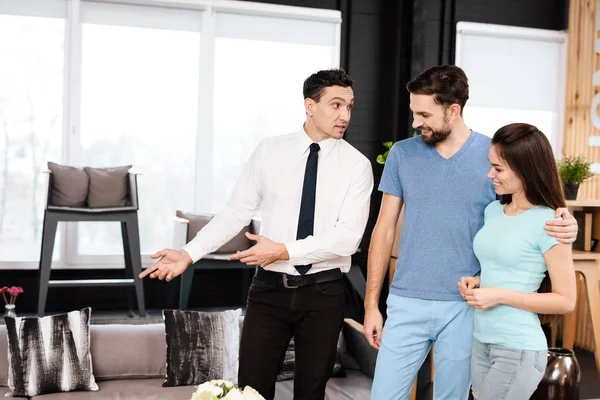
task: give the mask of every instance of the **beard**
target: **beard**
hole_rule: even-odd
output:
[[[446,123],[442,128],[438,130],[434,130],[427,127],[425,129],[421,129],[421,131],[425,130],[426,131],[428,130],[432,132],[428,137],[423,135],[422,136],[423,142],[429,145],[434,145],[443,141],[446,140],[451,133],[450,127]]]

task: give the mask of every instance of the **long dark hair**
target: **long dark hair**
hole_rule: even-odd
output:
[[[492,144],[496,146],[500,157],[504,160],[521,180],[527,200],[534,205],[546,206],[554,210],[560,207],[567,207],[556,163],[551,146],[546,136],[537,127],[523,123],[515,123],[504,126],[497,131],[492,139]],[[553,325],[560,321],[561,315],[541,314],[539,316],[542,323]],[[552,292],[551,282],[547,271],[538,291],[540,293],[548,293]],[[501,204],[508,204],[512,202],[512,195],[502,195]]]

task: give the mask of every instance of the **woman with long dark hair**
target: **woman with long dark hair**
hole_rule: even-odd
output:
[[[543,377],[547,361],[547,341],[539,320],[553,322],[558,315],[573,311],[576,299],[576,286],[571,247],[548,235],[544,228],[545,221],[554,219],[555,209],[566,206],[561,184],[551,146],[545,135],[532,125],[517,123],[502,127],[494,135],[489,153],[491,168],[488,175],[501,199],[490,204],[485,210],[484,225],[474,238],[474,251],[481,265],[481,277],[462,277],[459,283],[459,289],[464,299],[475,308],[474,337],[471,362],[471,378],[474,397],[479,400],[528,400]]]

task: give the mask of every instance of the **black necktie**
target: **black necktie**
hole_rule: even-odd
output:
[[[305,239],[307,236],[313,235],[315,206],[318,154],[320,147],[317,143],[310,144],[310,152],[307,160],[304,178],[297,232],[297,240]],[[295,266],[299,273],[303,275],[311,268],[312,264],[306,265]]]

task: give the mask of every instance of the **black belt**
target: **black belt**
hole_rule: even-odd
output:
[[[302,275],[292,275],[270,271],[258,267],[255,276],[259,279],[264,281],[281,285],[287,288],[295,288],[309,285],[341,279],[343,274],[339,268],[325,270],[320,272]]]

